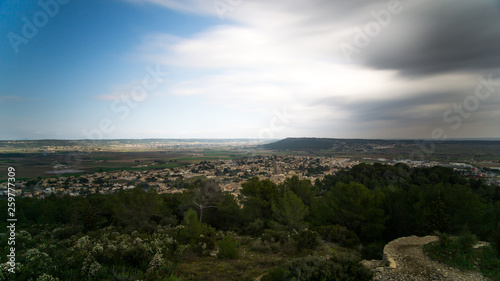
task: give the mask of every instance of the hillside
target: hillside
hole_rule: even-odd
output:
[[[461,162],[465,159],[472,157],[477,161],[491,161],[497,163],[500,161],[500,141],[482,139],[474,140],[470,139],[426,140],[412,139],[394,140],[372,139],[347,139],[325,138],[287,138],[282,140],[260,146],[265,149],[281,151],[308,151],[312,152],[321,150],[333,152],[337,155],[356,155],[366,157],[376,157],[397,158],[410,155],[417,156],[413,158],[426,159],[431,157],[434,159],[446,159]]]
[[[312,150],[331,149],[335,147],[346,145],[351,145],[355,144],[359,145],[374,144],[385,144],[394,143],[394,141],[384,140],[351,139],[322,138],[287,138],[282,140],[261,146],[267,149],[278,150]]]

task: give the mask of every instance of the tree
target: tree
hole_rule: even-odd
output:
[[[481,218],[485,215],[487,206],[481,202],[479,196],[472,191],[469,187],[459,184],[450,185],[452,184],[439,183],[437,184],[419,188],[419,198],[415,205],[416,211],[419,219],[419,223],[423,230],[428,232],[436,230],[449,233],[459,232],[466,228],[476,231],[483,228],[484,221]]]
[[[222,196],[219,185],[213,180],[207,180],[197,184],[194,191],[193,203],[198,210],[199,214],[199,220],[201,224],[203,221],[203,215],[205,210],[209,208],[216,208],[218,203],[222,200]]]
[[[277,203],[273,204],[272,205],[273,218],[277,221],[285,226],[288,230],[299,229],[303,228],[303,218],[307,215],[308,211],[308,207],[304,205],[301,199],[290,190],[286,190],[283,197],[279,199]]]
[[[279,197],[279,192],[275,183],[267,179],[262,181],[257,178],[259,177],[255,177],[242,184],[242,188],[241,192],[245,197],[243,201],[244,209],[244,213],[251,222],[257,219],[261,218],[268,220],[272,218],[272,212],[271,208],[272,204],[276,202]]]
[[[184,213],[184,218],[182,223],[186,228],[184,229],[179,237],[183,239],[186,243],[193,241],[198,238],[202,232],[202,225],[200,221],[199,223],[197,212],[192,209],[190,209],[185,212]]]
[[[153,226],[159,223],[164,217],[170,213],[170,210],[165,206],[163,201],[155,191],[147,192],[140,188],[137,187],[131,190],[118,192],[115,196],[100,196],[110,203],[108,209],[110,209],[114,221],[119,225],[126,228],[135,229],[141,231],[151,231]]]
[[[278,186],[278,189],[283,193],[287,190],[291,191],[300,198],[305,205],[310,206],[312,202],[314,196],[310,180],[300,180],[298,176],[295,175],[290,178],[287,178],[283,183]]]
[[[225,230],[233,230],[238,227],[240,227],[243,223],[241,215],[241,210],[240,206],[233,195],[228,192],[222,192],[222,200],[218,204],[214,216],[210,216],[206,221],[210,224],[218,229]]]
[[[339,182],[334,186],[329,188],[330,190],[326,193],[324,197],[318,199],[312,206],[312,210],[314,222],[319,225],[324,224],[338,224],[348,228],[358,234],[363,241],[374,241],[381,238],[381,234],[384,229],[385,218],[383,209],[381,207],[382,200],[382,195],[375,191],[370,190],[361,184],[352,182],[348,184]]]

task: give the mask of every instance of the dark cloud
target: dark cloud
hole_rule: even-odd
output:
[[[500,66],[500,0],[423,0],[417,1],[399,0],[402,11],[397,14],[392,14],[389,25],[382,27],[380,33],[370,39],[370,44],[360,49],[360,53],[352,56],[353,62],[377,69],[385,69],[396,70],[407,76],[417,76],[461,70],[470,71],[491,70]],[[348,1],[314,0],[309,1],[293,0],[292,1],[262,2],[263,7],[272,7],[276,10],[301,15],[301,21],[291,22],[288,30],[295,30],[297,38],[303,36],[302,31],[307,35],[312,31],[325,32],[328,27],[340,30],[345,29],[351,30],[356,27],[362,29],[369,23],[375,20],[373,14],[387,9],[389,3],[395,0]],[[347,43],[353,44],[353,35],[345,38]],[[332,50],[332,54],[339,55],[338,50]]]
[[[444,124],[449,127],[443,118],[443,114],[448,110],[452,110],[454,104],[463,105],[465,100],[469,97],[474,95],[474,91],[468,92],[463,92],[447,91],[439,92],[420,92],[413,94],[409,94],[395,98],[389,98],[378,100],[369,100],[351,101],[347,98],[335,98],[318,100],[311,105],[314,107],[320,106],[327,107],[332,112],[343,111],[349,113],[349,120],[356,123],[375,122],[383,122],[386,127],[396,126],[397,127],[426,126],[431,127],[440,126]],[[480,122],[486,119],[498,118],[500,114],[499,103],[500,105],[500,96],[492,94],[487,100],[479,100],[478,110],[470,111],[470,117],[462,119],[463,123],[469,123]]]
[[[497,1],[480,0],[476,1],[460,0],[449,0],[447,1],[424,1],[409,5],[398,15],[394,16],[390,25],[372,40],[371,44],[363,50],[359,57],[361,63],[377,69],[390,69],[397,70],[404,75],[418,76],[459,70],[474,71],[491,70],[500,66],[500,7]]]

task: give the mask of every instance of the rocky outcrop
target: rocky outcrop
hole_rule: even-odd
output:
[[[432,260],[425,255],[421,246],[431,242],[438,241],[438,237],[434,236],[416,237],[418,236],[409,236],[396,239],[387,244],[384,248],[383,254],[384,258],[382,261],[363,261],[363,264],[374,272],[374,276],[373,280],[382,281],[418,281],[435,280],[482,281],[488,281],[489,279],[483,276],[478,272],[470,271],[461,271],[457,269]]]

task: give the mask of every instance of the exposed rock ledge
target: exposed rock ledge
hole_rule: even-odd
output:
[[[409,237],[403,237],[392,241],[385,246],[383,251],[384,261],[363,261],[363,264],[374,272],[374,276],[373,280],[380,281],[407,281],[448,280],[452,281],[456,280],[461,281],[484,281],[491,280],[483,276],[479,272],[469,271],[463,271],[432,260],[425,255],[421,246],[431,242],[438,241],[438,237],[434,236],[416,237],[418,236],[411,236]]]

